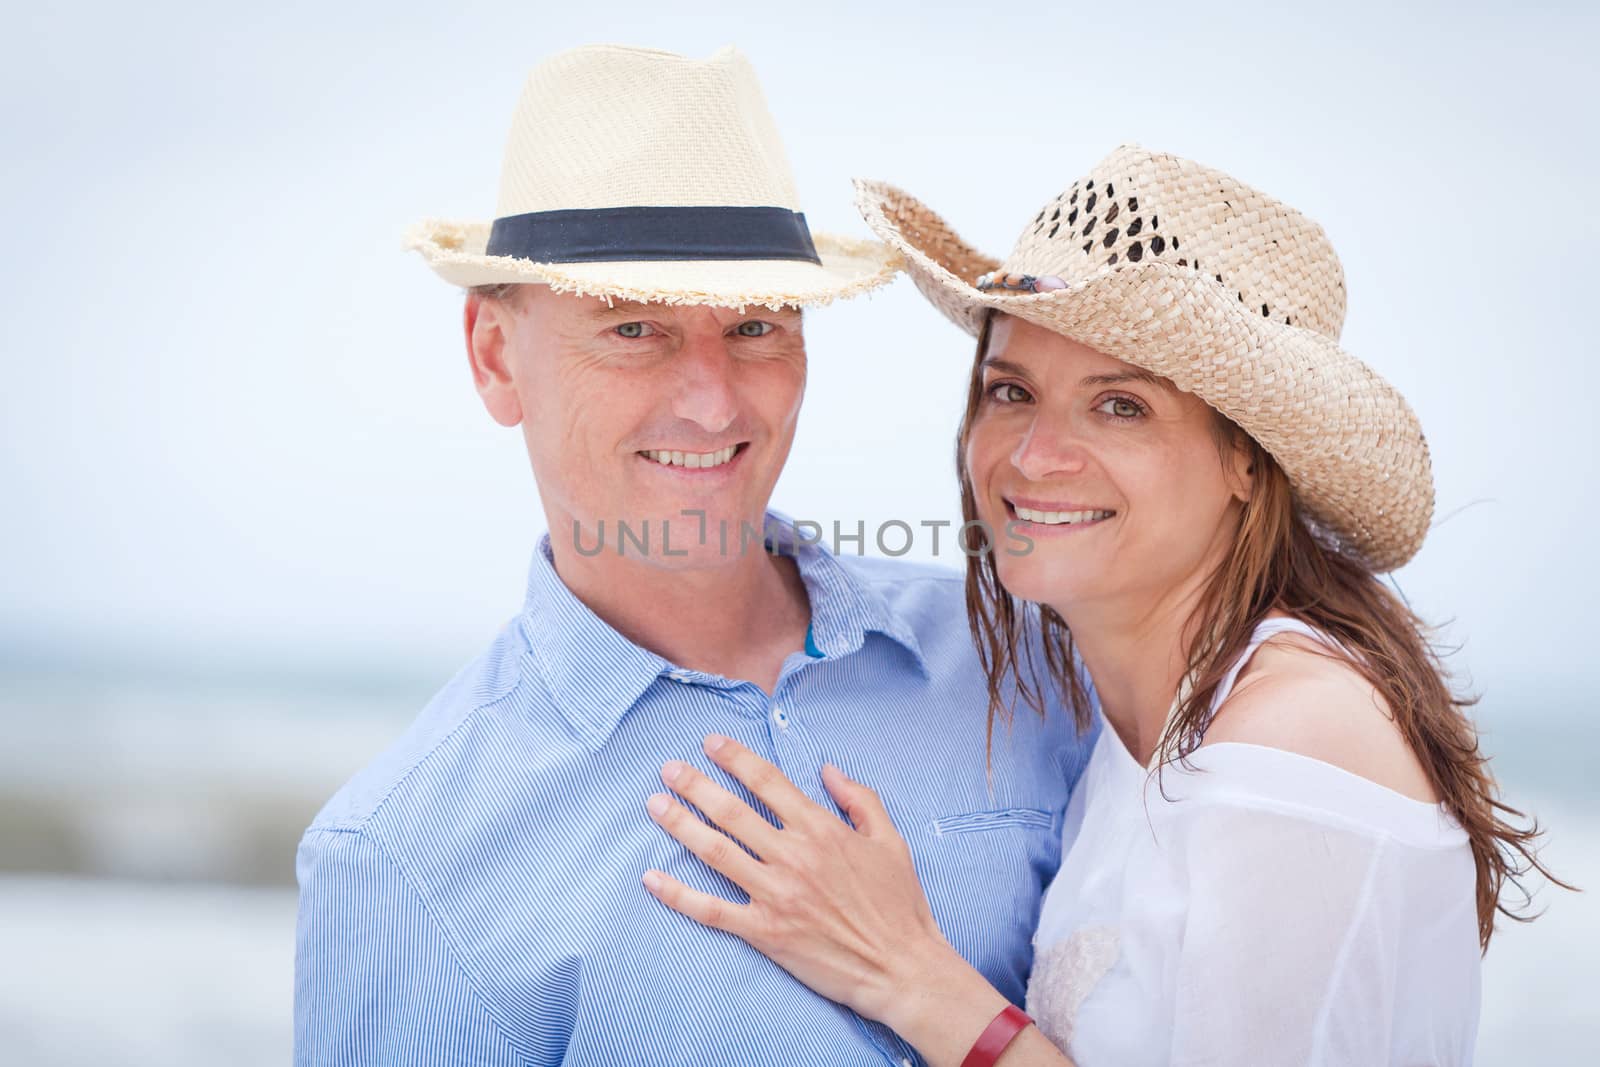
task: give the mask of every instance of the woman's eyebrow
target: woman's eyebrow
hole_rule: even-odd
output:
[[[1125,371],[1087,376],[1080,380],[1080,385],[1087,386],[1112,385],[1130,382],[1138,382],[1170,391],[1174,388],[1168,380],[1152,373],[1138,368],[1131,368]]]
[[[1029,376],[1026,368],[1019,364],[1001,359],[995,358],[985,358],[980,365],[980,369],[992,369],[1001,373],[1013,374],[1025,377]]]

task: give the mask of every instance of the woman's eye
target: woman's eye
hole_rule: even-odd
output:
[[[1030,394],[1021,386],[1011,382],[1000,382],[992,385],[988,388],[988,393],[991,398],[1003,404],[1016,403],[1022,403],[1031,399]]]
[[[621,337],[635,339],[650,335],[655,330],[650,325],[642,322],[626,322],[615,327],[615,332]]]
[[[736,330],[739,335],[745,337],[762,337],[776,328],[772,323],[759,320],[750,320],[738,324]]]
[[[1117,418],[1126,419],[1131,419],[1144,414],[1144,408],[1138,402],[1126,397],[1110,397],[1096,409]]]

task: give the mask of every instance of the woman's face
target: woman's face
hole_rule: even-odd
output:
[[[996,314],[981,371],[981,396],[969,430],[965,460],[980,517],[996,532],[996,561],[1000,581],[1013,596],[1047,604],[1068,616],[1074,607],[1095,601],[1108,608],[1123,599],[1133,611],[1191,587],[1217,565],[1237,531],[1242,502],[1249,497],[1250,479],[1243,449],[1218,450],[1218,417],[1205,403],[1162,379],[1048,330],[1007,315]]]

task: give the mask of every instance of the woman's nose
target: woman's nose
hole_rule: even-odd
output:
[[[1076,474],[1083,470],[1087,460],[1086,450],[1071,425],[1063,419],[1041,415],[1034,418],[1011,456],[1012,465],[1026,478],[1032,481],[1041,481],[1056,474]]]

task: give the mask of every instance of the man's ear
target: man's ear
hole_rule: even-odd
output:
[[[499,424],[509,427],[520,424],[523,416],[508,357],[510,332],[514,325],[515,311],[505,302],[468,293],[464,307],[464,330],[468,357],[475,387],[491,417]]]

